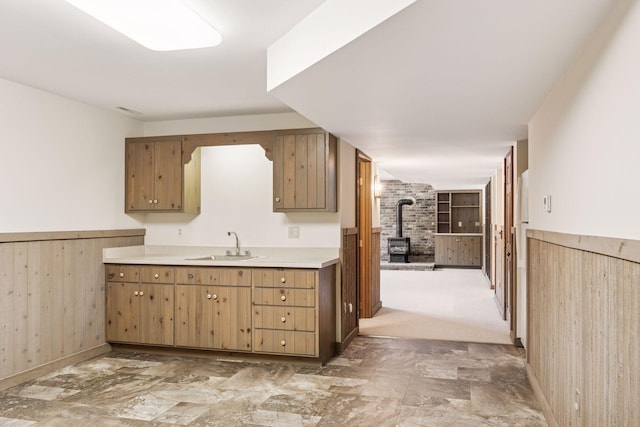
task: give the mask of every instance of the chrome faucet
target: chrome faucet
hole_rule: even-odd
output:
[[[235,255],[238,256],[240,256],[240,248],[239,239],[237,233],[232,231],[233,232],[227,232],[228,236],[234,235],[236,240],[236,251]]]

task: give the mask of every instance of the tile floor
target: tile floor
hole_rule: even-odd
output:
[[[438,341],[357,337],[345,352],[323,367],[284,363],[242,362],[121,352],[113,352],[105,356],[65,368],[24,384],[0,392],[0,426],[267,426],[547,426],[525,374],[522,351],[512,346]]]

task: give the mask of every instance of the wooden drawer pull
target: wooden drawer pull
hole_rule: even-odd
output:
[[[280,281],[281,283],[285,283],[286,282],[286,278],[285,277],[281,277]]]
[[[125,275],[122,271],[119,275],[120,278],[124,278]]]
[[[286,301],[286,297],[287,299],[286,295],[283,295],[280,297],[281,301]]]
[[[134,296],[138,296],[139,294],[139,292],[138,291],[134,291]]]
[[[139,294],[139,296],[143,296],[144,295],[143,291],[140,291]]]
[[[281,317],[281,319],[280,319],[282,323],[286,323],[286,318],[285,317]]]
[[[280,342],[281,346],[284,346],[282,347],[286,346],[286,342],[287,341],[283,340]]]
[[[154,276],[155,279],[158,279],[160,277],[158,273],[155,273]]]

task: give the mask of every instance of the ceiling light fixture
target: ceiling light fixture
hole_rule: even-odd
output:
[[[218,45],[221,41],[221,36],[219,32],[180,0],[64,0],[147,48],[156,51],[167,51],[210,47]]]

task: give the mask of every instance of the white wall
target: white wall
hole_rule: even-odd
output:
[[[640,85],[639,81],[640,71],[640,2],[624,1],[619,3],[597,32],[583,54],[558,84],[529,124],[530,212],[530,228],[569,233],[635,239],[640,239],[640,226],[638,222],[640,203],[638,188],[640,181]],[[552,212],[543,212],[542,199],[544,195],[552,195]]]
[[[153,214],[135,215],[147,229],[146,244],[161,244],[232,246],[236,241],[227,235],[228,230],[238,232],[243,247],[340,247],[340,213],[274,213],[272,207],[272,162],[267,159],[263,149],[258,145],[240,146],[202,147],[202,187],[201,214],[196,216],[183,214]],[[183,120],[145,123],[145,136],[248,131],[317,127],[297,113],[278,114]],[[295,239],[288,237],[289,226],[299,226],[300,237]]]
[[[5,80],[0,79],[0,116],[2,133],[0,163],[0,232],[55,231],[131,228],[137,228],[141,224],[124,214],[124,137],[142,135],[142,123],[117,113],[96,108],[55,95]]]
[[[339,169],[339,184],[338,207],[340,214],[341,228],[349,228],[356,227],[356,149],[344,140],[339,140],[339,152],[338,157]]]

